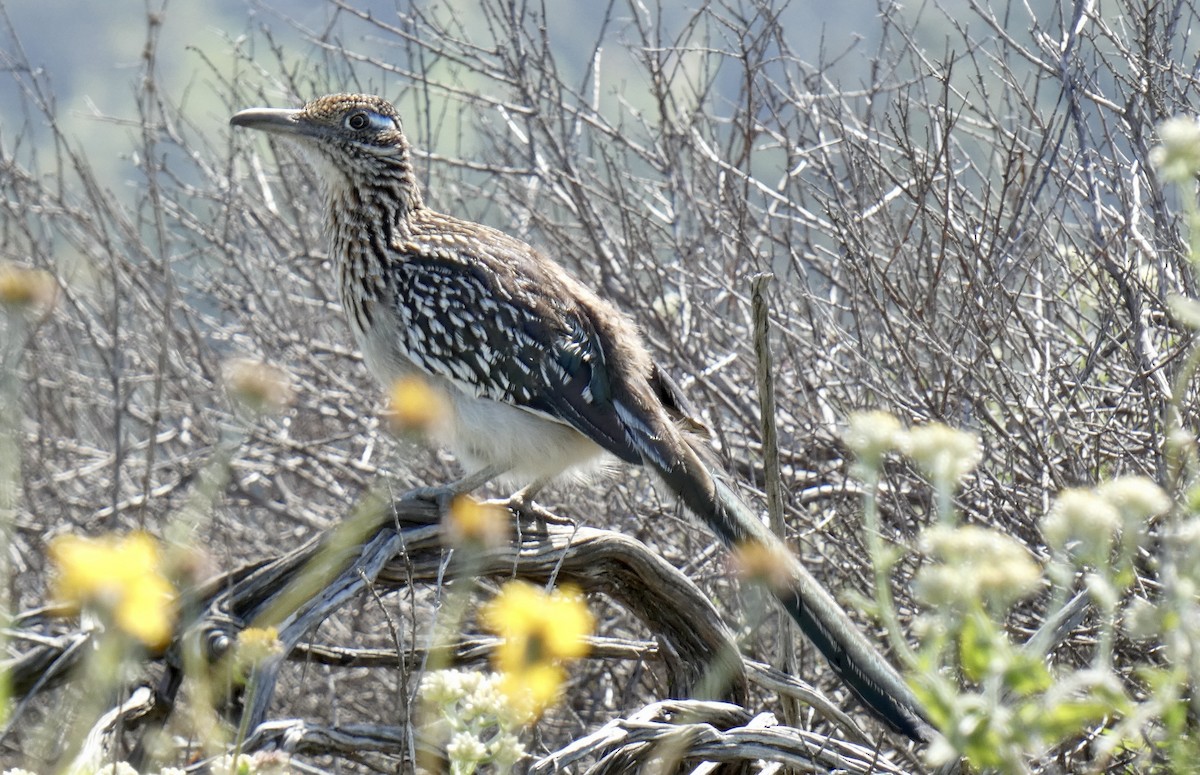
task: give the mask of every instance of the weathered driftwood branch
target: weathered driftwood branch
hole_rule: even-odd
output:
[[[635,772],[675,772],[679,762],[746,763],[761,760],[802,770],[892,773],[902,772],[870,748],[791,727],[779,726],[771,714],[753,716],[742,707],[724,702],[672,700],[654,703],[625,718],[612,720],[596,731],[535,762],[528,770],[528,775],[546,775],[559,772],[577,772],[584,761],[598,762],[585,772],[596,775]]]
[[[795,768],[800,771],[840,771],[850,773],[905,773],[871,748],[778,724],[770,713],[754,715],[738,705],[715,701],[670,700],[651,704],[626,717],[612,720],[592,733],[530,763],[527,775],[539,775],[563,772],[612,773],[676,771],[672,766],[656,770],[652,763],[682,762],[749,763],[757,760]],[[293,719],[264,722],[246,742],[244,751],[279,750],[294,754],[360,753],[369,751],[399,756],[409,745],[426,746],[418,734],[413,741],[409,727],[374,724],[351,724],[333,727]],[[690,770],[695,773],[716,771],[711,768]]]
[[[358,600],[365,588],[382,595],[412,584],[439,583],[460,575],[461,567],[443,543],[435,507],[420,499],[408,498],[359,510],[359,514],[288,554],[239,568],[183,594],[183,611],[193,613],[164,657],[167,666],[151,700],[120,724],[104,726],[112,734],[165,725],[182,682],[186,652],[216,663],[246,627],[275,625],[284,649],[256,668],[240,719],[251,733],[241,750],[275,746],[291,751],[375,750],[398,754],[417,741],[408,727],[351,726],[332,728],[299,721],[266,721],[283,660],[302,659],[334,665],[414,668],[424,653],[306,644],[323,620]],[[570,581],[587,592],[605,594],[639,619],[656,640],[652,643],[596,639],[592,658],[653,658],[662,665],[670,694],[685,698],[700,690],[743,701],[746,679],[787,696],[799,698],[861,742],[867,740],[848,717],[809,686],[763,665],[741,659],[733,636],[705,594],[675,568],[632,537],[611,531],[559,525],[525,526],[510,543],[471,556],[471,572],[484,577]],[[573,761],[585,749],[614,762],[638,759],[667,739],[686,757],[730,761],[749,752],[779,748],[784,760],[854,769],[864,758],[854,745],[794,731],[749,729],[750,714],[735,705],[695,705],[709,715],[680,716],[678,708],[694,706],[660,704],[638,716],[608,725],[603,736],[592,735],[554,755]],[[26,646],[20,656],[5,663],[16,695],[33,695],[63,681],[88,645],[89,632],[46,635],[50,610],[20,616],[14,642]],[[496,644],[495,639],[477,638],[437,647],[449,663],[480,661]],[[713,717],[716,706],[731,717]]]
[[[423,501],[401,499],[386,509],[368,510],[322,538],[256,569],[209,600],[209,613],[192,630],[214,655],[232,640],[239,628],[261,624],[277,626],[284,653],[258,667],[254,680],[257,688],[246,711],[252,728],[264,720],[281,662],[324,620],[352,600],[369,584],[379,593],[422,582],[436,582],[455,575],[432,507]],[[575,583],[585,591],[606,594],[644,622],[658,638],[670,693],[687,697],[712,665],[719,664],[735,697],[745,681],[734,638],[706,596],[684,575],[635,539],[612,531],[550,525],[520,532],[511,544],[486,550],[472,557],[471,567],[479,576],[521,576],[542,582],[551,577]]]

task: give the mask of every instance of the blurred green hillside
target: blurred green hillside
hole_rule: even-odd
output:
[[[487,46],[489,23],[475,3],[464,0],[389,3],[378,0],[342,5],[316,0],[262,4],[240,0],[195,3],[119,0],[104,3],[10,0],[0,3],[0,67],[0,142],[19,145],[25,153],[52,152],[53,143],[42,116],[30,116],[24,94],[31,92],[52,105],[65,136],[83,140],[98,176],[116,191],[138,180],[129,153],[129,134],[139,131],[137,92],[149,35],[157,35],[155,71],[160,93],[213,138],[221,136],[227,117],[219,99],[223,79],[233,76],[236,49],[258,46],[252,59],[262,64],[262,73],[240,75],[269,85],[282,67],[302,68],[321,61],[328,52],[318,41],[347,43],[362,55],[400,64],[406,57],[354,14],[358,12],[403,28],[405,15],[428,14],[453,21],[467,37]],[[625,7],[583,0],[558,0],[548,5],[546,35],[565,81],[595,92],[598,101],[620,101],[636,107],[649,97],[640,68],[633,66],[626,45],[637,25],[662,27],[664,47],[690,43],[698,50],[722,46],[737,37],[734,30],[698,31],[687,26],[698,3],[666,2],[642,7],[643,18],[635,19]],[[792,50],[808,52],[808,63],[822,70],[831,81],[849,86],[867,80],[871,55],[879,44],[879,8],[868,2],[831,4],[815,0],[797,0],[780,10]],[[388,83],[351,83],[341,71],[344,64],[329,62],[328,90],[372,90],[396,98],[410,80],[398,75]],[[426,75],[442,74],[467,94],[473,85],[460,79],[452,62],[427,61]],[[917,27],[931,42],[940,39],[947,16],[932,12]],[[728,83],[717,77],[732,99],[739,87],[736,68],[730,67]],[[457,131],[430,131],[436,153],[436,140],[462,139]],[[747,31],[762,20],[745,19]],[[279,104],[291,101],[279,88]],[[897,6],[893,13],[914,15]],[[262,44],[268,36],[275,51]],[[591,76],[600,73],[599,88]]]

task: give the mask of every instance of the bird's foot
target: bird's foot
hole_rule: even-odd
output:
[[[556,514],[536,503],[534,497],[539,489],[531,485],[515,493],[507,499],[495,502],[509,510],[521,520],[531,521],[542,528],[552,524],[559,525],[573,525],[574,521]]]

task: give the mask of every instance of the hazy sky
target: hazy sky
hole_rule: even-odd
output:
[[[260,32],[267,27],[291,63],[321,58],[322,49],[306,38],[305,30],[340,40],[355,50],[382,58],[400,57],[394,42],[323,0],[221,0],[199,3],[174,0],[157,7],[158,0],[107,0],[100,2],[57,0],[0,0],[0,63],[8,73],[0,73],[0,143],[11,143],[15,136],[32,137],[37,148],[46,142],[42,118],[23,109],[30,83],[34,80],[53,94],[59,123],[70,136],[86,139],[92,162],[108,177],[122,178],[131,162],[121,155],[137,125],[136,94],[145,70],[143,57],[149,32],[147,4],[160,9],[155,74],[159,90],[180,106],[204,134],[218,138],[228,117],[222,102],[223,80],[235,70],[251,85],[264,85],[268,94],[280,67]],[[790,48],[807,60],[838,58],[837,73],[853,82],[870,61],[880,26],[877,4],[864,0],[835,4],[817,0],[781,1]],[[624,78],[634,13],[660,14],[667,32],[662,45],[671,46],[695,4],[687,2],[642,3],[635,0],[616,0],[605,34],[606,88],[636,104],[641,84]],[[585,74],[607,4],[593,0],[547,0],[548,32],[563,72]],[[492,0],[441,0],[419,3],[376,1],[353,3],[392,23],[415,7],[461,24],[465,34],[487,45],[489,38],[480,5],[506,5]],[[390,97],[403,89],[404,84],[394,80],[378,88]],[[330,88],[353,89],[334,74],[329,79]],[[251,50],[256,70],[234,54]],[[945,23],[942,14],[929,13],[929,24]],[[854,55],[837,58],[849,48]],[[26,64],[39,76],[32,79]]]

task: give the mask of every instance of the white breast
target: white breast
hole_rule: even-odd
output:
[[[449,380],[426,373],[401,354],[396,342],[386,333],[398,330],[381,316],[377,306],[373,324],[366,332],[355,331],[366,365],[386,388],[402,377],[420,376],[440,395],[447,410],[430,430],[431,440],[444,446],[454,453],[468,473],[490,466],[502,466],[510,472],[503,479],[519,486],[535,482],[545,482],[564,474],[586,475],[602,463],[607,454],[602,448],[571,426],[521,408],[465,393]]]

